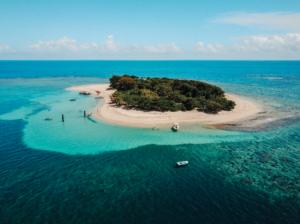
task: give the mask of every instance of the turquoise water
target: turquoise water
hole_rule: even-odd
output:
[[[258,223],[299,223],[300,161],[299,115],[300,87],[300,62],[251,62],[197,61],[56,61],[0,61],[0,165],[1,178],[0,183],[0,215],[2,223],[71,223],[102,223],[176,223],[180,222],[205,223]],[[156,130],[124,127],[113,125],[83,117],[83,111],[93,111],[99,102],[92,97],[79,95],[77,92],[67,91],[67,87],[92,83],[108,83],[108,78],[114,74],[121,75],[125,73],[132,75],[143,76],[198,79],[221,86],[224,90],[258,102],[277,120],[266,128],[231,131],[205,128],[198,124],[183,126],[180,132],[175,133],[168,129]],[[183,168],[174,168],[174,162],[187,159],[191,164]],[[46,116],[53,117],[53,121],[44,121]],[[65,122],[61,122],[61,114],[65,114]],[[75,103],[68,100],[76,97]]]
[[[189,126],[183,126],[180,133],[173,133],[170,128],[157,130],[137,128],[130,128],[117,126],[94,120],[90,118],[84,118],[84,109],[88,112],[95,110],[99,101],[90,96],[83,96],[75,92],[61,89],[58,93],[50,94],[45,93],[45,96],[37,96],[30,100],[30,104],[0,116],[0,119],[9,120],[22,119],[28,122],[23,131],[24,135],[23,139],[25,144],[31,148],[60,152],[70,154],[97,154],[101,152],[116,150],[123,150],[149,144],[160,144],[173,145],[187,143],[202,144],[206,143],[236,141],[254,138],[247,133],[230,132],[228,131],[204,129],[200,126],[191,132]],[[46,83],[60,81],[56,78],[42,78],[40,82]],[[53,121],[45,121],[44,117],[53,117]],[[64,114],[65,122],[60,121],[62,114]],[[104,83],[108,80],[97,80]],[[68,99],[76,98],[75,102]],[[66,79],[64,83],[69,83]],[[39,113],[34,113],[37,109]],[[73,80],[78,78],[69,78]],[[80,81],[80,77],[77,81]]]

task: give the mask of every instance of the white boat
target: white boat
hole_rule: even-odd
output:
[[[45,120],[52,120],[52,118],[50,117],[46,117]]]
[[[178,131],[179,129],[179,123],[174,123],[173,126],[173,130]]]
[[[184,166],[188,164],[188,161],[182,161],[180,162],[176,162],[176,165],[179,166]]]
[[[103,99],[105,97],[101,96],[97,96],[97,97],[94,98],[96,99]]]

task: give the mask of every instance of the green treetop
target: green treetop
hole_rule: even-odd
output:
[[[140,79],[139,77],[126,75],[122,76],[118,76],[114,75],[110,80],[110,87],[117,89],[115,93],[111,95],[112,102],[122,106],[124,104],[128,106],[137,107],[148,110],[159,110],[164,111],[169,110],[174,111],[183,110],[181,111],[192,110],[196,108],[204,111],[216,113],[222,110],[232,110],[235,106],[235,102],[225,98],[225,92],[219,87],[199,81],[162,78],[154,78]]]

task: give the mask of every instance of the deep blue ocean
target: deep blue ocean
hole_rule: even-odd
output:
[[[300,61],[0,61],[0,223],[174,223],[300,223]],[[226,130],[206,128],[198,124],[183,127],[181,131],[175,133],[168,130],[156,130],[124,127],[110,124],[83,117],[83,110],[91,111],[98,105],[98,101],[91,97],[82,96],[75,92],[67,91],[68,87],[93,83],[108,83],[111,76],[124,74],[135,75],[141,77],[162,77],[201,80],[221,87],[225,91],[256,102],[261,106],[269,117],[255,122],[273,121],[258,128]],[[188,160],[190,165],[180,168],[174,168],[176,161]],[[65,123],[61,122],[61,114],[65,114]],[[44,117],[53,117],[53,121],[45,121]],[[72,98],[76,98],[75,103],[68,100]]]

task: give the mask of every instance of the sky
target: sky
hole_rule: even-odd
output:
[[[0,60],[300,60],[300,0],[222,0],[212,0],[208,1],[198,0],[98,0],[25,0],[0,0]]]

